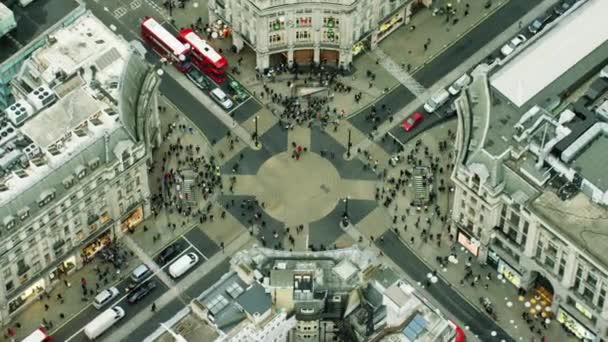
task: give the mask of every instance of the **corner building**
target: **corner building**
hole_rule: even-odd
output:
[[[5,324],[18,312],[63,282],[64,276],[80,268],[106,246],[150,215],[148,172],[151,150],[161,141],[156,98],[159,79],[139,52],[143,50],[117,36],[88,11],[70,25],[50,33],[45,43],[24,62],[21,73],[11,81],[16,102],[8,106],[0,120],[0,267],[2,282],[0,286],[0,320]]]
[[[564,329],[584,341],[608,341],[608,258],[605,250],[608,245],[608,177],[606,173],[608,141],[608,31],[603,30],[605,18],[599,13],[608,11],[608,2],[601,0],[581,1],[529,40],[513,54],[490,65],[481,64],[473,72],[473,82],[456,102],[458,117],[457,155],[452,179],[456,185],[451,217],[451,229],[458,242],[480,261],[494,268],[505,281],[525,291],[523,300],[531,314],[538,314],[561,323]]]
[[[219,19],[231,25],[233,45],[240,51],[245,45],[256,51],[257,69],[262,70],[280,64],[292,65],[296,63],[300,65],[321,64],[345,68],[349,68],[354,57],[367,49],[374,49],[380,41],[402,25],[407,23],[418,8],[431,5],[432,0],[332,0],[328,1],[312,0],[308,1],[298,0],[209,0],[209,21],[214,22]]]

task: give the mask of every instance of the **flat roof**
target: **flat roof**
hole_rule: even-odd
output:
[[[550,224],[551,227],[556,229],[562,234],[566,236],[568,240],[575,244],[591,255],[603,265],[608,265],[608,256],[605,251],[608,244],[608,210],[594,203],[582,192],[567,200],[561,200],[552,190],[546,190],[531,203],[530,209]]]
[[[79,3],[75,0],[38,0],[33,2],[24,8],[16,4],[10,8],[14,13],[17,24],[17,28],[0,38],[0,64],[7,60],[11,56],[34,40],[52,26],[60,21],[72,11],[78,7]]]
[[[608,32],[605,21],[608,10],[608,1],[602,0],[589,0],[571,13],[554,23],[550,30],[537,40],[531,42],[520,54],[516,56],[491,77],[490,84],[516,106],[521,106],[526,103],[560,76],[608,40]]]
[[[600,133],[594,140],[585,147],[583,149],[572,162],[570,166],[578,170],[579,173],[586,179],[605,192],[608,190],[608,175],[606,172],[606,165],[608,165],[608,143],[608,137]]]

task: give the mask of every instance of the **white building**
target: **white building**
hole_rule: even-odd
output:
[[[75,270],[112,240],[134,226],[150,214],[147,162],[150,156],[150,150],[160,139],[156,97],[158,77],[131,45],[114,33],[90,13],[86,13],[69,26],[57,30],[23,65],[19,74],[13,81],[13,89],[18,101],[6,109],[0,121],[0,269],[2,281],[0,288],[0,320],[7,322],[10,317],[62,281],[62,276]]]
[[[214,22],[219,19],[229,24],[232,30],[233,45],[239,50],[246,45],[256,52],[258,70],[262,70],[278,63],[307,65],[313,63],[321,63],[348,68],[354,56],[360,53],[366,48],[373,48],[384,38],[400,26],[409,21],[412,14],[420,6],[430,6],[433,0],[340,0],[328,1],[314,0],[310,1],[292,0],[210,0],[208,5],[210,22]]]
[[[456,186],[452,211],[453,231],[459,242],[482,261],[494,267],[513,285],[527,290],[527,296],[537,296],[536,301],[558,321],[581,339],[592,341],[608,341],[608,260],[605,250],[608,245],[608,178],[606,173],[608,141],[608,124],[600,109],[606,105],[608,97],[608,80],[598,77],[608,57],[608,38],[602,13],[608,12],[608,2],[600,0],[578,2],[578,6],[548,26],[517,53],[491,66],[480,66],[474,72],[474,80],[470,87],[457,101],[459,123],[456,168],[452,176]]]

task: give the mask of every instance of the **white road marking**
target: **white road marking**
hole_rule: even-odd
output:
[[[130,8],[133,10],[135,10],[142,6],[142,0],[133,0],[130,4]]]
[[[118,19],[122,17],[127,14],[127,9],[123,7],[118,7],[118,8],[114,10],[114,16],[117,20]]]
[[[190,244],[190,246],[194,249],[206,260],[208,260],[208,258],[195,246],[184,236],[182,236],[183,239]]]
[[[228,112],[230,114],[237,110],[237,109],[245,103],[249,101],[250,98],[251,100],[251,96],[250,95],[247,99],[236,106]]]

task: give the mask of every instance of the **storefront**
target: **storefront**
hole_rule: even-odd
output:
[[[334,50],[321,50],[320,53],[320,59],[322,63],[322,64],[327,65],[334,66],[338,65],[339,59],[339,52]]]
[[[378,43],[388,36],[391,33],[398,28],[404,23],[405,19],[405,13],[404,8],[400,9],[388,19],[381,24],[379,26],[377,30],[376,43]]]
[[[136,226],[143,221],[144,215],[143,211],[143,207],[144,206],[140,205],[131,212],[126,218],[121,221],[121,229],[123,233],[128,231]]]
[[[112,235],[110,229],[108,228],[100,235],[94,240],[88,244],[81,250],[82,256],[84,260],[89,260],[93,258],[96,254],[112,242]]]
[[[557,321],[561,323],[565,328],[577,336],[580,340],[585,341],[595,341],[596,335],[592,331],[587,328],[569,313],[562,307],[560,306],[556,317]]]
[[[473,237],[468,233],[461,229],[459,229],[457,233],[457,241],[471,253],[475,256],[478,256],[479,252],[479,248],[480,244],[478,240]]]
[[[56,267],[49,272],[49,278],[51,282],[57,281],[61,277],[69,274],[76,269],[76,255],[72,255],[66,259]]]
[[[42,278],[32,284],[18,296],[9,301],[9,314],[14,312],[25,304],[36,298],[40,294],[44,291],[45,287],[45,282]]]
[[[309,65],[313,63],[314,59],[314,50],[312,49],[303,49],[299,50],[295,50],[293,53],[293,61],[299,65]]]
[[[521,283],[522,275],[516,270],[511,266],[504,261],[505,260],[500,259],[497,269],[498,273],[504,277],[504,278],[515,286],[519,288],[521,287]]]

